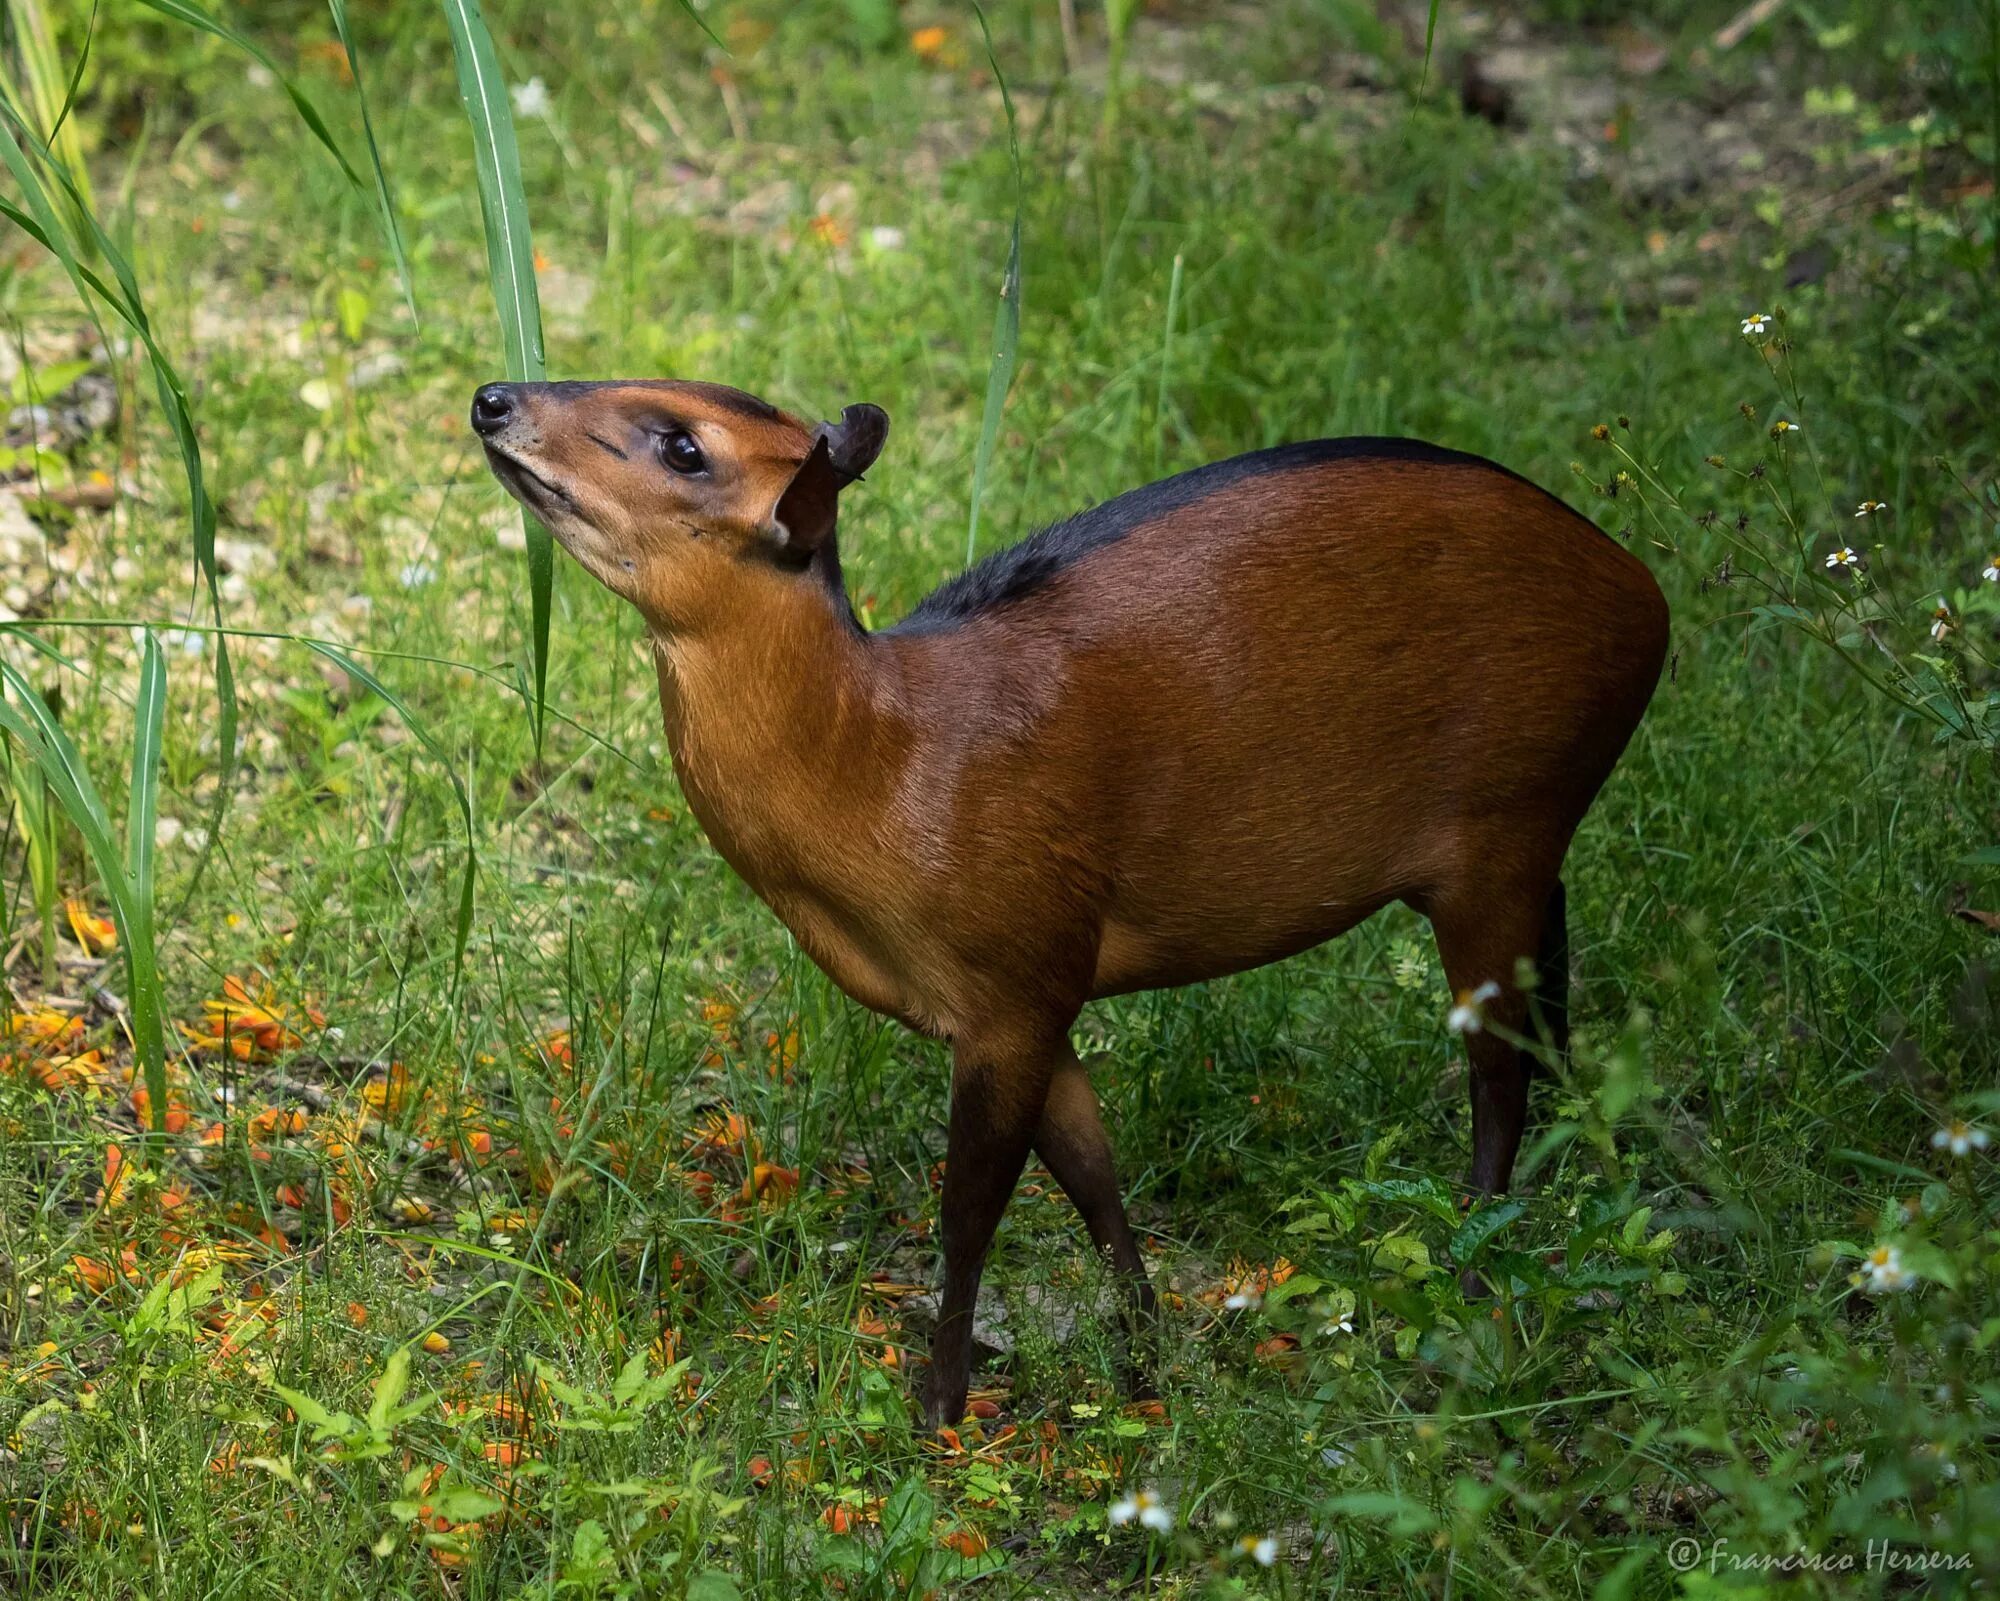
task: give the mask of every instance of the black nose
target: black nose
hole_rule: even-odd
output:
[[[495,383],[480,388],[474,396],[471,411],[471,423],[475,431],[483,436],[490,436],[500,431],[513,417],[516,407],[516,397],[512,385]]]

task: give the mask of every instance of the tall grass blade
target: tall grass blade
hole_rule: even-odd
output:
[[[44,148],[75,175],[81,199],[73,204],[87,208],[91,202],[78,131],[66,118],[75,84],[64,94],[64,80],[59,70],[53,30],[42,0],[10,0],[6,7],[21,68],[20,97],[33,117],[33,126]]]
[[[5,745],[5,762],[13,811],[23,839],[29,880],[40,924],[41,974],[44,991],[53,989],[57,980],[57,926],[55,912],[58,895],[58,838],[56,828],[57,810],[39,763],[16,753],[13,743]]]
[[[48,140],[48,147],[73,167],[81,166],[80,153],[76,161],[69,161],[57,143],[58,137],[66,125],[77,98],[89,60],[94,39],[98,5],[94,0],[86,23],[84,38],[64,98]]]
[[[499,313],[507,377],[516,381],[541,380],[546,372],[533,248],[509,98],[491,36],[476,0],[443,0],[453,42],[462,103],[472,128],[491,286]],[[531,711],[538,748],[542,737],[553,573],[553,540],[537,520],[523,511],[531,592],[534,699]]]
[[[966,556],[967,567],[975,560],[980,512],[993,450],[1016,368],[1022,290],[1021,265],[1023,182],[1015,107],[1005,77],[998,64],[984,9],[975,2],[974,10],[980,24],[988,60],[1000,87],[1007,122],[1014,202],[1009,245],[995,317],[991,363],[973,475]]]
[[[462,976],[472,923],[477,863],[475,828],[469,793],[458,776],[448,754],[406,704],[374,672],[337,647],[322,641],[305,639],[306,646],[360,682],[388,704],[444,770],[453,787],[466,833],[466,849],[455,928],[454,972],[453,989],[455,994]]]
[[[679,7],[719,49],[729,54],[727,45],[713,30],[695,7],[691,0],[677,0]]]
[[[186,0],[141,0],[142,4],[163,15],[207,33],[245,53],[269,70],[310,132],[333,157],[345,176],[358,190],[368,188],[311,99],[292,76],[286,73],[254,39]],[[360,106],[374,172],[378,219],[395,258],[406,297],[411,295],[410,280],[399,228],[364,100]],[[361,82],[345,24],[344,7],[336,7],[335,21],[354,76],[357,98],[361,96]]]
[[[294,79],[279,66],[273,57],[250,37],[185,0],[139,0],[150,9],[209,34],[242,51],[270,71],[309,130],[338,163],[346,177],[358,188],[363,187],[360,177],[313,102]]]
[[[1436,29],[1441,0],[1430,0],[1429,4],[1422,65],[1420,74],[1419,95],[1423,92],[1427,84],[1429,67],[1432,59]]]
[[[1158,473],[1163,467],[1167,427],[1167,409],[1172,367],[1174,331],[1177,319],[1183,278],[1184,256],[1179,252],[1173,257],[1162,342],[1161,358],[1155,410],[1154,470]]]
[[[419,321],[412,278],[393,198],[375,134],[357,52],[354,45],[345,0],[329,0],[329,7],[337,36],[344,50],[353,84],[372,173],[378,210],[395,261],[400,285],[413,322]]]
[[[157,967],[154,879],[155,832],[158,815],[159,777],[167,688],[165,658],[156,635],[149,628],[144,632],[139,688],[134,707],[133,752],[127,806],[126,876],[128,909],[125,921],[134,1047],[147,1083],[155,1133],[164,1133],[167,1104],[165,1073],[165,999]]]
[[[114,275],[115,288],[82,259],[58,219],[52,199],[14,132],[21,124],[18,110],[9,102],[0,108],[0,161],[13,174],[34,214],[30,216],[2,197],[0,211],[59,258],[92,317],[100,300],[124,320],[145,345],[159,400],[172,429],[188,485],[190,517],[196,567],[206,587],[218,630],[223,620],[215,551],[216,512],[206,484],[203,460],[186,387],[153,334],[134,271],[91,210],[83,205],[65,169],[51,162],[51,170],[64,192],[76,199],[91,242]],[[237,758],[238,700],[226,635],[215,634],[218,725],[221,767],[204,847],[188,885],[190,895],[217,843],[233,789]]]
[[[143,827],[147,839],[142,851],[135,839],[121,852],[107,810],[71,740],[42,697],[17,669],[0,660],[0,679],[11,694],[0,696],[0,724],[39,766],[58,806],[83,838],[111,906],[126,964],[134,1048],[148,1089],[155,1132],[163,1132],[166,1109],[164,1000],[158,975],[151,890],[151,835],[157,808],[157,774],[166,687],[164,657],[150,631],[146,634],[134,738],[133,793],[128,835]]]
[[[139,689],[134,709],[134,746],[128,797],[126,871],[138,898],[149,907],[153,901],[155,826],[158,814],[159,776],[166,696],[165,660],[156,635],[148,628],[144,633]]]
[[[1125,61],[1130,30],[1140,0],[1105,0],[1108,53],[1104,103],[1101,118],[1100,137],[1108,148],[1116,129],[1121,107]]]

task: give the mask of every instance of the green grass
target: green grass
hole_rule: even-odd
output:
[[[559,560],[539,755],[520,521],[472,449],[464,406],[503,363],[447,29],[428,7],[350,14],[422,321],[412,323],[376,211],[230,53],[153,22],[100,38],[79,118],[116,226],[193,401],[217,505],[245,748],[222,838],[197,880],[189,833],[157,854],[159,971],[173,1015],[193,1019],[234,973],[323,1012],[271,1059],[174,1058],[192,1124],[226,1133],[99,1204],[107,1136],[138,1152],[126,1086],[45,1088],[24,1046],[0,1082],[0,1580],[33,1596],[899,1594],[1650,1595],[1700,1591],[1665,1554],[1683,1536],[1733,1554],[1966,1553],[1938,1587],[1996,1576],[1993,1177],[1930,1147],[1942,1120],[1992,1105],[1991,934],[1949,911],[1995,904],[1993,774],[1790,632],[1746,626],[1742,589],[1704,587],[1724,536],[1603,500],[1593,425],[1625,413],[1668,483],[1734,509],[1700,458],[1767,448],[1736,411],[1776,395],[1738,320],[1784,300],[1829,488],[1814,536],[1853,539],[1852,502],[1890,501],[1881,570],[1913,595],[1976,574],[1992,527],[1991,231],[1945,191],[1977,176],[1978,124],[1886,158],[1871,152],[1917,108],[1872,32],[1822,53],[1800,21],[1700,78],[1636,83],[1631,158],[1698,81],[1751,98],[1763,155],[1666,204],[1576,172],[1550,128],[1499,131],[1440,97],[1458,24],[1443,7],[1428,99],[1352,87],[1339,9],[1275,3],[1227,24],[1142,13],[1105,117],[1102,18],[1084,7],[1086,74],[1065,78],[1053,5],[991,17],[1021,127],[1023,292],[1018,366],[984,486],[982,550],[1161,473],[1292,437],[1405,432],[1494,456],[1563,494],[1650,557],[1675,608],[1677,664],[1570,857],[1577,1061],[1537,1091],[1522,1215],[1498,1240],[1524,1272],[1567,1248],[1604,1281],[1468,1309],[1440,1271],[1455,1227],[1391,1181],[1456,1180],[1467,1163],[1464,1072],[1429,931],[1400,910],[1277,970],[1092,1007],[1080,1026],[1168,1312],[1160,1420],[1124,1415],[1090,1253],[1047,1176],[1009,1212],[987,1278],[1014,1339],[1000,1410],[949,1455],[917,1435],[903,1389],[924,1343],[920,1316],[870,1284],[930,1279],[946,1057],[844,1001],[707,846],[673,787],[639,620]],[[1003,112],[972,13],[904,14],[949,30],[944,63],[856,47],[863,6],[711,8],[727,62],[676,5],[566,20],[553,8],[493,8],[509,79],[545,79],[553,109],[518,126],[553,374],[717,378],[815,416],[867,399],[895,419],[885,458],[848,500],[842,555],[860,606],[886,623],[961,562],[1015,190]],[[48,516],[59,555],[19,574],[56,661],[8,638],[122,820],[140,657],[122,621],[198,622],[172,437],[145,409],[75,463],[124,475],[111,511]],[[219,770],[212,663],[170,639],[159,814],[205,827]],[[86,335],[62,270],[24,245],[0,274],[0,325],[42,363]],[[1825,1242],[1891,1238],[1955,1282],[1869,1299]],[[1229,1268],[1286,1255],[1320,1290],[1249,1314],[1204,1303]],[[724,1209],[748,1164],[688,1144],[730,1110],[798,1192]],[[355,150],[330,21],[300,11],[296,75]],[[131,1062],[121,1023],[66,937],[63,985],[116,1069]],[[479,1400],[525,1394],[539,1468],[509,1471]],[[1173,1539],[1106,1527],[1107,1501],[1148,1485],[1178,1510]],[[436,1331],[450,1350],[413,1349],[407,1413],[361,1417],[394,1354]],[[277,1222],[286,1244],[202,1278],[185,1258]],[[386,1133],[345,1121],[392,1060],[410,1086]],[[356,1419],[331,1461],[270,1384]],[[17,831],[5,841],[10,930],[29,936],[36,903]],[[1860,111],[1812,116],[1801,97],[1832,70],[1857,87]],[[1912,1585],[1881,1567],[1805,1578],[1828,1595]],[[1819,282],[1783,289],[1786,259],[1823,240],[1837,265]],[[248,1115],[268,1103],[308,1112],[304,1134],[258,1137]],[[1240,1535],[1270,1533],[1282,1560],[1210,1567]],[[478,875],[461,979],[457,928],[468,827]],[[71,1259],[114,1262],[131,1243],[134,1273],[96,1291]],[[33,936],[8,971],[23,1011],[40,993]],[[991,1542],[962,1572],[936,1539],[961,1528]],[[1978,513],[1927,463],[1942,453],[1989,501]],[[63,887],[106,907],[72,838]],[[393,705],[306,637],[344,649],[402,703]],[[441,1537],[415,1518],[425,1502],[482,1533]],[[1258,1356],[1275,1332],[1304,1332],[1296,1356]]]

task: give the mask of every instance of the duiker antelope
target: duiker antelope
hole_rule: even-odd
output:
[[[1530,1062],[1515,1043],[1532,1024],[1516,963],[1533,963],[1540,1020],[1559,1049],[1566,1035],[1567,961],[1562,863],[1571,837],[1648,705],[1667,645],[1667,608],[1646,566],[1553,496],[1489,461],[1404,439],[1333,439],[1258,451],[1166,479],[1042,531],[941,586],[894,628],[866,632],[846,597],[835,537],[839,494],[876,461],[889,421],[875,406],[847,406],[839,422],[811,424],[734,389],[696,382],[488,384],[474,396],[471,419],[496,474],[593,576],[640,609],[652,636],[667,737],[684,796],[717,848],[847,995],[953,1048],[942,1210],[943,1284],[924,1405],[932,1425],[956,1423],[965,1406],[975,1294],[994,1229],[1032,1149],[1057,1179],[1144,1312],[1152,1302],[1094,1095],[1069,1036],[1091,998],[1215,978],[1306,951],[1399,899],[1431,919],[1449,983],[1484,1008],[1469,1017],[1473,1190],[1505,1188],[1523,1129]]]

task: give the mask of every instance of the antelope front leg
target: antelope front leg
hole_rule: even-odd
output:
[[[943,1283],[923,1406],[931,1428],[956,1425],[964,1415],[969,1378],[974,1309],[984,1262],[1001,1215],[1018,1182],[1040,1120],[1057,1051],[1067,1045],[1024,1048],[966,1038],[955,1045],[946,1166],[942,1191]]]

